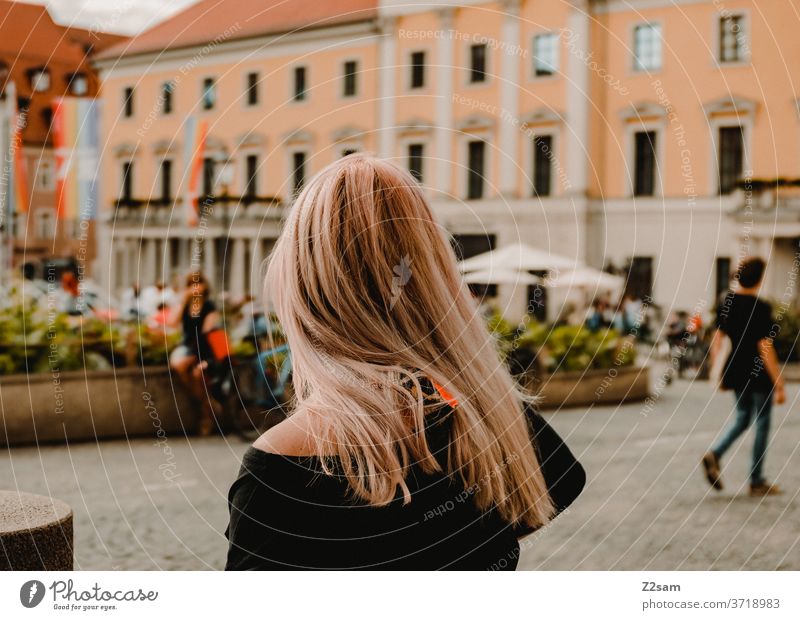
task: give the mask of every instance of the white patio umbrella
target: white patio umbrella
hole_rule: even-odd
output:
[[[485,269],[471,272],[464,275],[464,281],[469,284],[510,284],[531,285],[540,283],[542,279],[523,271],[518,271],[507,269]]]
[[[606,293],[604,292],[620,293],[625,283],[624,278],[617,276],[589,267],[581,267],[581,268],[569,271],[565,271],[558,274],[549,281],[550,286],[556,288],[581,289],[589,292]]]
[[[515,271],[519,272],[536,271],[553,271],[574,270],[581,266],[578,262],[525,244],[513,244],[472,257],[459,263],[459,269],[464,273],[485,270],[496,272],[503,271]]]

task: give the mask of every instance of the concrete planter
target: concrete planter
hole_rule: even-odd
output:
[[[197,420],[197,412],[182,388],[166,367],[133,367],[110,371],[82,371],[9,376],[0,378],[0,397],[2,401],[3,431],[0,435],[0,446],[55,442],[69,442],[109,438],[145,436],[159,438],[169,433],[189,433],[194,431]]]
[[[644,400],[650,395],[649,367],[632,366],[581,372],[561,372],[548,375],[534,385],[541,395],[541,408],[551,409],[592,405],[610,405]]]

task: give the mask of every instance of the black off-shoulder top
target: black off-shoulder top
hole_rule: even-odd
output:
[[[324,474],[319,457],[286,456],[264,452],[251,447],[245,454],[239,475],[229,491],[230,523],[225,533],[230,543],[225,570],[360,569],[430,570],[434,569],[515,570],[520,551],[517,539],[530,533],[508,525],[494,510],[482,511],[475,506],[470,489],[443,473],[427,474],[413,466],[406,481],[413,497],[407,505],[399,494],[388,506],[374,507],[354,498],[343,476]],[[529,411],[530,430],[551,498],[560,513],[581,493],[586,480],[584,470],[556,432],[539,416]],[[437,458],[445,459],[451,416],[455,411],[446,405],[428,417],[426,435]]]

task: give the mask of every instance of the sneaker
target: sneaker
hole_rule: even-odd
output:
[[[703,457],[702,462],[708,482],[715,490],[720,491],[724,488],[721,479],[721,475],[719,459],[713,452],[708,452]]]
[[[771,495],[781,495],[783,492],[778,485],[763,482],[756,485],[750,485],[749,494],[752,497],[759,497]]]

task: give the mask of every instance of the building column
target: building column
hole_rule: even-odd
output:
[[[378,153],[381,158],[391,158],[394,154],[395,102],[395,84],[397,68],[396,63],[395,17],[385,17],[380,20],[379,66],[378,81],[379,86],[378,131]]]
[[[245,239],[236,237],[233,241],[233,246],[231,260],[231,274],[230,293],[235,297],[239,297],[243,295],[245,286],[244,278],[244,274],[246,267],[245,262]]]
[[[519,131],[516,121],[519,116],[519,91],[518,84],[520,77],[520,23],[519,18],[520,0],[506,0],[504,7],[505,15],[501,32],[501,39],[507,47],[501,51],[500,82],[500,105],[502,112],[499,127],[498,153],[499,157],[499,189],[502,196],[509,199],[516,197],[517,191]]]
[[[135,273],[135,251],[134,242],[128,238],[122,238],[117,241],[120,247],[122,258],[122,269],[120,281],[117,286],[121,289],[125,289],[132,284],[131,278]]]
[[[263,243],[261,237],[254,237],[251,241],[251,263],[250,294],[259,299],[263,288],[263,275],[262,271],[263,251]]]
[[[452,150],[453,136],[453,117],[454,103],[453,99],[454,59],[454,44],[451,31],[453,26],[454,8],[446,8],[439,11],[441,36],[437,41],[436,102],[435,155],[435,175],[433,187],[441,194],[440,198],[450,198],[452,193],[453,154]]]
[[[142,240],[143,250],[141,278],[143,287],[154,283],[157,278],[157,269],[156,240],[148,238]]]
[[[572,39],[577,49],[573,49],[567,60],[565,144],[565,151],[560,155],[570,187],[566,195],[572,201],[577,223],[575,229],[576,243],[579,253],[575,258],[588,262],[590,258],[600,266],[603,251],[598,245],[597,236],[588,234],[591,219],[588,194],[588,175],[591,150],[589,126],[590,120],[590,69],[584,59],[590,56],[590,3],[586,0],[572,0],[572,7],[567,22],[567,28],[572,34]]]
[[[171,254],[171,246],[170,239],[167,237],[162,240],[163,248],[161,268],[160,270],[161,278],[166,284],[171,285],[172,273],[172,268],[171,263],[172,259]]]
[[[215,285],[217,284],[216,256],[215,239],[206,235],[203,239],[203,272],[208,281]]]
[[[571,193],[578,196],[585,196],[587,191],[589,148],[589,118],[590,108],[589,104],[590,90],[589,69],[584,59],[590,55],[590,20],[588,2],[584,0],[572,0],[573,5],[567,21],[567,28],[572,34],[577,49],[567,55],[566,106],[566,147],[564,156],[566,173],[571,186]]]

